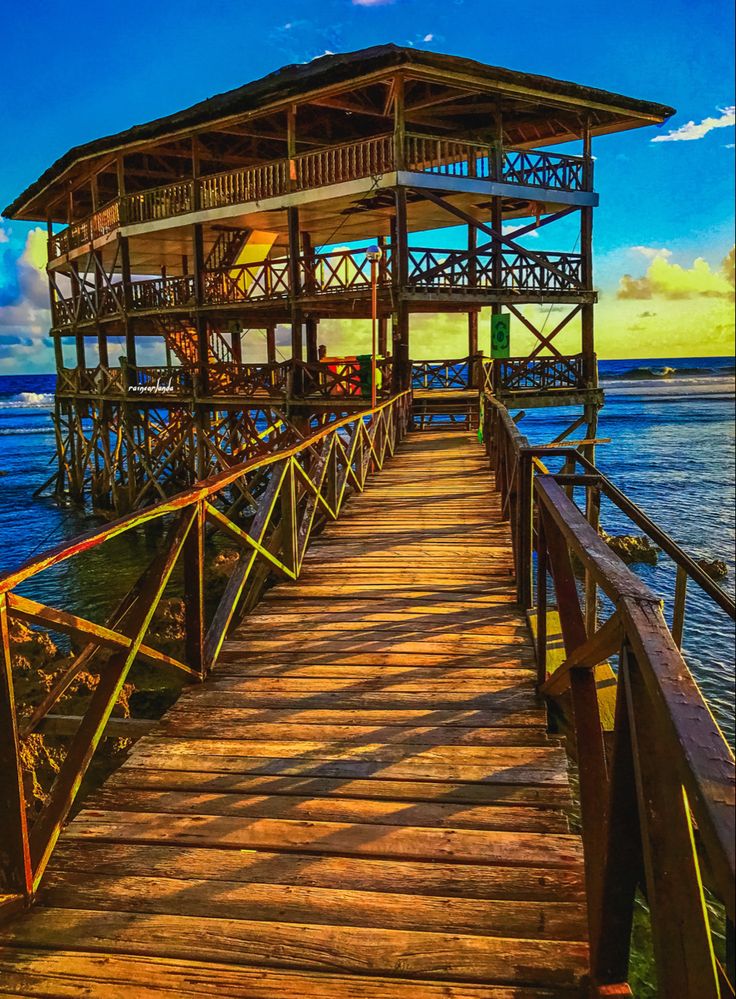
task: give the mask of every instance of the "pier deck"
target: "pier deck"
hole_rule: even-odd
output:
[[[531,640],[515,597],[510,538],[482,451],[471,434],[429,432],[409,437],[379,476],[311,546],[299,582],[277,585],[225,644],[217,671],[202,685],[189,689],[68,826],[54,854],[37,906],[1,933],[0,994],[32,996],[199,996],[322,999],[560,999],[578,994],[588,966],[581,840],[568,829],[569,786],[564,748],[547,735],[545,707],[536,694]]]

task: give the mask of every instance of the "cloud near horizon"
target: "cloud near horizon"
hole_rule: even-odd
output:
[[[734,299],[734,260],[735,248],[731,249],[721,263],[720,268],[715,270],[701,257],[696,258],[689,268],[670,262],[671,252],[664,248],[633,247],[651,261],[645,275],[638,278],[626,273],[621,277],[617,293],[617,299],[648,300],[654,298],[677,300],[697,298],[711,298]]]
[[[654,136],[650,141],[654,143],[682,141],[692,141],[700,139],[713,130],[721,128],[734,126],[736,122],[736,106],[730,106],[718,110],[721,112],[719,117],[707,117],[697,123],[692,120],[667,133]]]

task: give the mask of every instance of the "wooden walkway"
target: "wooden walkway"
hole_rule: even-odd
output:
[[[556,999],[579,995],[587,959],[581,843],[567,828],[569,790],[564,749],[546,734],[544,708],[535,697],[532,647],[525,623],[514,601],[510,540],[481,450],[470,434],[413,434],[374,482],[312,546],[300,582],[278,585],[226,644],[217,672],[203,685],[189,690],[68,827],[54,855],[39,905],[0,934],[0,995],[108,998],[204,996],[286,999]]]

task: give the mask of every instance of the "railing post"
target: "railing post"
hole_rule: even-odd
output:
[[[626,657],[623,675],[627,696],[647,898],[650,911],[659,995],[681,999],[718,999],[722,997],[711,939],[701,873],[699,868],[691,811],[678,773],[662,751],[663,743],[646,685],[637,661],[633,655]]]
[[[682,647],[684,629],[685,609],[688,577],[687,572],[682,565],[678,565],[677,569],[673,610],[673,616],[671,632],[674,640],[678,648]]]
[[[517,538],[517,598],[524,611],[532,606],[532,546],[533,524],[533,465],[531,453],[526,449],[521,449],[518,460],[517,475],[518,486],[517,505],[517,522],[516,526]]]
[[[288,461],[285,475],[280,489],[282,544],[283,560],[285,565],[296,573],[298,568],[297,526],[296,505],[296,487],[293,464],[296,458],[290,457]]]
[[[33,874],[29,848],[26,810],[13,683],[7,595],[3,593],[0,597],[0,869],[5,884],[0,884],[0,893],[17,894],[30,901],[33,891]]]
[[[588,636],[592,636],[597,629],[597,585],[591,572],[586,568],[585,577],[585,610],[586,628]],[[593,484],[588,487],[586,502],[586,513],[588,522],[597,533],[599,529],[601,500],[600,485]]]
[[[537,582],[536,613],[537,633],[536,640],[537,680],[539,686],[543,685],[547,678],[547,589],[548,557],[545,532],[542,517],[540,511],[537,527]]]
[[[185,636],[186,662],[193,669],[198,671],[204,680],[204,652],[205,630],[204,607],[204,544],[205,510],[204,501],[198,501],[197,506],[197,515],[190,529],[183,548]]]
[[[599,909],[597,939],[591,939],[591,973],[595,985],[622,985],[627,982],[636,890],[641,878],[642,860],[629,713],[627,704],[625,674],[630,664],[631,650],[626,642],[622,649],[616,700],[606,841],[600,883],[600,895],[594,898],[588,892],[588,906]]]

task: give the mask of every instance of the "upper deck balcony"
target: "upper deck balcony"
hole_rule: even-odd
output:
[[[186,215],[198,220],[245,213],[249,204],[263,211],[265,202],[370,178],[377,187],[389,187],[401,182],[453,191],[474,191],[490,195],[494,194],[547,204],[592,205],[598,201],[593,191],[592,162],[584,157],[538,150],[507,148],[500,152],[491,144],[407,132],[401,145],[391,133],[353,142],[331,145],[298,155],[193,178],[184,178],[165,185],[118,196],[95,212],[63,229],[49,239],[49,262],[60,262],[67,254],[85,250],[116,232],[139,232],[173,220],[184,225]]]

